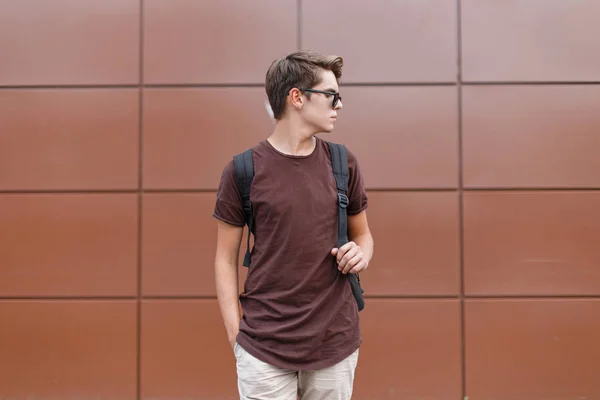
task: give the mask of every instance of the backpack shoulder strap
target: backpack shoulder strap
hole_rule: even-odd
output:
[[[349,175],[348,168],[347,150],[343,145],[330,142],[327,142],[330,150],[333,173],[334,175],[338,192],[338,207],[339,211],[338,218],[338,240],[337,245],[340,247],[348,242],[347,227],[347,216],[346,209],[349,204],[349,200],[347,195]]]
[[[252,232],[254,219],[250,196],[251,187],[254,176],[254,167],[252,153],[252,149],[249,149],[239,154],[235,155],[233,159],[235,172],[236,183],[241,196],[246,225],[248,226],[247,247],[246,253],[244,259],[243,265],[249,267],[251,262],[250,241],[250,236]]]
[[[327,141],[331,155],[332,168],[335,179],[338,192],[338,233],[337,248],[341,247],[349,241],[348,235],[347,210],[349,203],[349,199],[347,196],[349,177],[348,159],[347,150],[345,146]],[[364,309],[365,304],[363,296],[364,291],[361,287],[360,282],[360,277],[356,274],[347,274],[350,283],[351,289],[357,303],[359,312]]]

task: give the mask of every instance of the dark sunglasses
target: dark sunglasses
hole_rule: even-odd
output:
[[[340,93],[312,89],[304,88],[303,89],[299,89],[299,90],[308,92],[325,94],[328,95],[333,96],[332,107],[333,108],[335,108],[338,102],[342,100]]]

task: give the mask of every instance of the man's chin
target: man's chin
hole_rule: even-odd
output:
[[[322,132],[325,133],[330,133],[334,131],[335,127],[334,125],[330,125],[330,126],[323,127]]]
[[[316,134],[325,134],[333,132],[335,128],[335,124],[329,123],[331,124],[320,125],[322,126],[316,125],[315,126],[315,127],[318,133]]]

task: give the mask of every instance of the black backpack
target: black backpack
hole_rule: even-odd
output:
[[[326,142],[330,148],[332,166],[338,192],[338,237],[337,246],[338,248],[348,242],[347,225],[347,214],[346,209],[349,204],[349,200],[347,195],[349,175],[348,168],[347,150],[343,145],[330,142]],[[249,267],[251,263],[250,242],[250,235],[253,231],[253,226],[254,220],[252,206],[250,200],[250,190],[254,176],[254,168],[251,148],[237,155],[233,158],[237,186],[242,198],[244,214],[248,228],[247,247],[243,263],[244,267]],[[353,294],[357,302],[359,312],[363,309],[365,304],[358,274],[347,274]]]

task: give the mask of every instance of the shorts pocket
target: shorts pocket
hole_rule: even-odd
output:
[[[238,362],[239,361],[240,361],[244,353],[244,352],[243,348],[239,345],[237,341],[234,344],[234,354]]]

